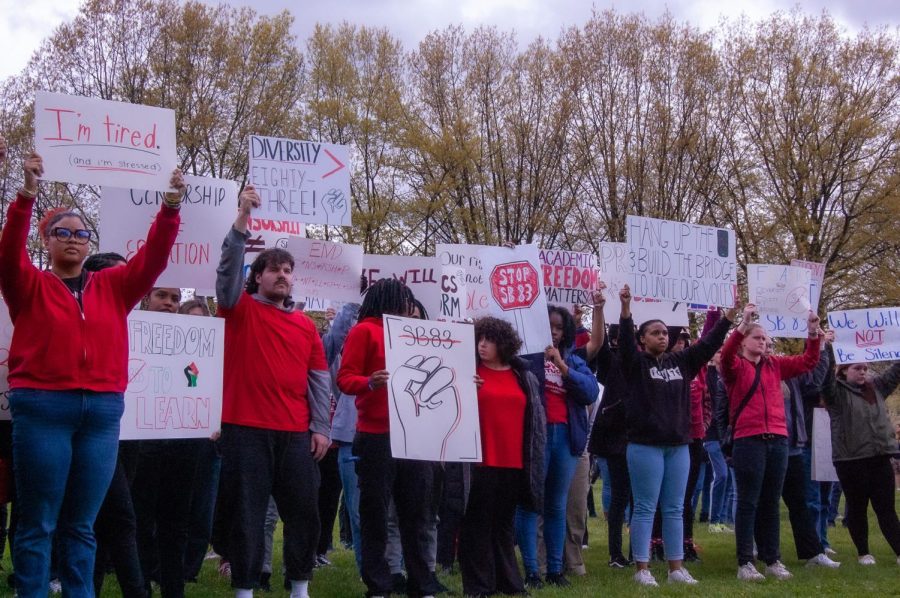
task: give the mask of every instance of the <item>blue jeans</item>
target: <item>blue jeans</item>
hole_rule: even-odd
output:
[[[547,574],[560,574],[563,568],[563,555],[566,527],[566,509],[569,488],[580,457],[571,455],[569,444],[567,424],[548,424],[545,457],[546,474],[544,495],[543,534],[547,557]],[[537,556],[537,523],[538,513],[517,508],[515,525],[517,541],[527,575],[537,575],[539,570]]]
[[[65,596],[75,598],[94,598],[93,575],[96,546],[93,525],[111,481],[116,465],[120,420],[125,406],[122,393],[101,393],[86,391],[51,391],[31,389],[17,389],[9,392],[10,409],[13,420],[13,455],[17,493],[16,508],[18,519],[13,557],[17,594],[24,597],[46,596],[48,592],[51,542],[55,534],[60,550],[59,576]]]
[[[704,445],[710,460],[713,472],[713,479],[711,489],[711,500],[709,524],[718,524],[723,522],[722,514],[725,501],[725,494],[729,472],[727,464],[719,441],[706,441]]]
[[[733,525],[735,521],[737,506],[737,493],[736,489],[734,467],[728,466],[728,474],[726,486],[725,497],[720,515],[720,522],[726,524]]]
[[[690,455],[688,445],[670,446],[657,446],[628,443],[627,458],[634,503],[634,509],[631,522],[631,545],[635,562],[649,563],[650,544],[654,518],[658,502],[662,515],[662,532],[667,560],[683,560],[683,514],[685,493],[690,469]]]
[[[609,513],[612,497],[611,477],[608,464],[606,458],[598,457],[596,463],[599,470],[602,481],[601,500],[604,513]]]
[[[787,438],[780,435],[766,440],[761,436],[735,439],[732,458],[738,499],[735,525],[738,565],[754,562],[753,547],[755,540],[760,560],[769,565],[780,559],[780,504],[784,480],[788,464]]]
[[[350,523],[353,548],[355,555],[358,571],[361,571],[362,560],[361,547],[361,539],[359,509],[359,488],[356,467],[357,457],[352,454],[352,443],[340,443],[338,450],[338,458],[339,470],[344,496],[345,505]]]
[[[805,447],[803,450],[803,463],[806,474],[807,487],[806,492],[807,505],[815,521],[818,535],[824,549],[830,547],[827,537],[827,497],[830,492],[831,483],[812,480],[811,475],[811,447]],[[822,488],[827,488],[823,504]]]

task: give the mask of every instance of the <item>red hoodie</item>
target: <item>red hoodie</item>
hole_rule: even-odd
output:
[[[386,368],[383,321],[379,318],[366,318],[361,320],[349,331],[343,349],[341,365],[337,375],[337,386],[346,395],[355,395],[358,413],[357,430],[366,433],[385,434],[389,433],[389,421],[387,387],[383,386],[374,390],[369,387],[369,376],[376,371]]]
[[[178,233],[180,218],[177,210],[163,206],[148,234],[147,241],[126,266],[110,268],[94,273],[88,273],[82,295],[83,310],[63,281],[49,270],[41,271],[33,265],[25,249],[34,200],[20,195],[9,209],[0,244],[0,288],[7,303],[14,330],[10,348],[8,381],[10,389],[27,388],[47,390],[68,390],[81,389],[99,392],[124,392],[127,386],[128,354],[127,316],[137,302],[151,290],[156,279],[166,267],[170,251]]]
[[[754,394],[740,415],[734,427],[734,439],[768,433],[788,437],[781,381],[813,370],[818,363],[820,344],[819,338],[808,339],[804,355],[788,357],[773,356],[762,358],[762,366],[759,384]],[[755,364],[736,354],[745,336],[736,329],[726,341],[722,349],[720,373],[728,393],[729,401],[729,418],[733,422],[735,411],[746,396],[755,377]]]

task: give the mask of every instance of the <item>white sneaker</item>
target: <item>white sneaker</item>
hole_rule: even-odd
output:
[[[684,568],[668,571],[668,583],[682,583],[690,585],[698,584],[698,581],[691,576],[687,569]]]
[[[777,579],[782,580],[792,579],[792,575],[780,561],[776,561],[776,562],[766,567],[765,572],[766,576],[771,576]]]
[[[866,554],[858,558],[858,564],[866,566],[873,565],[877,564],[875,558],[870,554]]]
[[[61,582],[57,579],[54,579],[49,582],[49,592],[52,594],[61,594],[62,590]]]
[[[658,584],[649,569],[642,569],[637,571],[634,575],[633,579],[639,584],[644,586],[657,587]]]
[[[752,581],[750,582],[764,581],[765,577],[756,569],[753,563],[749,562],[738,568],[737,579],[743,581]]]
[[[824,552],[824,553],[830,557],[832,556],[836,556],[837,552],[833,549],[830,547],[825,547]]]
[[[824,552],[819,554],[812,558],[808,559],[806,565],[807,567],[820,566],[828,568],[838,568],[840,565],[840,563],[830,559]]]

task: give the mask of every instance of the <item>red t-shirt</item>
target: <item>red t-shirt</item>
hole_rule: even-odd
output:
[[[328,371],[322,342],[312,320],[300,311],[286,312],[275,306],[261,303],[244,291],[235,307],[228,309],[220,306],[218,315],[225,318],[225,338],[222,423],[226,423],[281,431],[304,432],[309,430],[310,412],[307,396],[308,384],[307,372],[311,370]]]
[[[355,396],[355,402],[358,412],[357,431],[376,434],[389,434],[388,394],[386,385],[375,389],[369,388],[369,376],[374,372],[386,368],[383,320],[379,318],[366,318],[361,320],[349,331],[343,347],[341,364],[336,379],[338,387],[345,394]]]
[[[523,445],[526,396],[519,384],[516,376],[512,369],[502,370],[494,370],[479,364],[476,372],[485,381],[478,393],[478,404],[483,455],[482,465],[496,467],[521,469],[523,465]]]
[[[568,424],[568,416],[566,402],[566,391],[563,382],[561,371],[552,361],[545,360],[545,391],[547,424]]]

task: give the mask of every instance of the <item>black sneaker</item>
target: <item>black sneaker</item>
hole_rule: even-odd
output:
[[[316,556],[315,563],[315,568],[325,567],[332,565],[331,561],[327,558],[325,554],[321,554]]]
[[[405,594],[407,587],[407,578],[401,573],[392,574],[392,592],[398,594]]]
[[[542,589],[545,585],[539,575],[535,574],[528,574],[525,579],[524,582],[527,589],[536,590]]]
[[[563,573],[556,573],[554,574],[548,573],[545,579],[547,584],[559,587],[567,587],[571,585],[571,582],[565,577]]]
[[[634,563],[623,556],[618,556],[609,560],[608,565],[610,568],[623,569],[631,567]]]
[[[435,572],[431,572],[431,587],[435,588],[432,594],[449,593],[450,589],[440,582]]]
[[[699,556],[694,546],[693,542],[685,542],[684,547],[684,553],[683,560],[686,562],[699,562],[700,560]]]
[[[271,592],[271,572],[262,572],[260,576],[260,589],[265,592]]]

